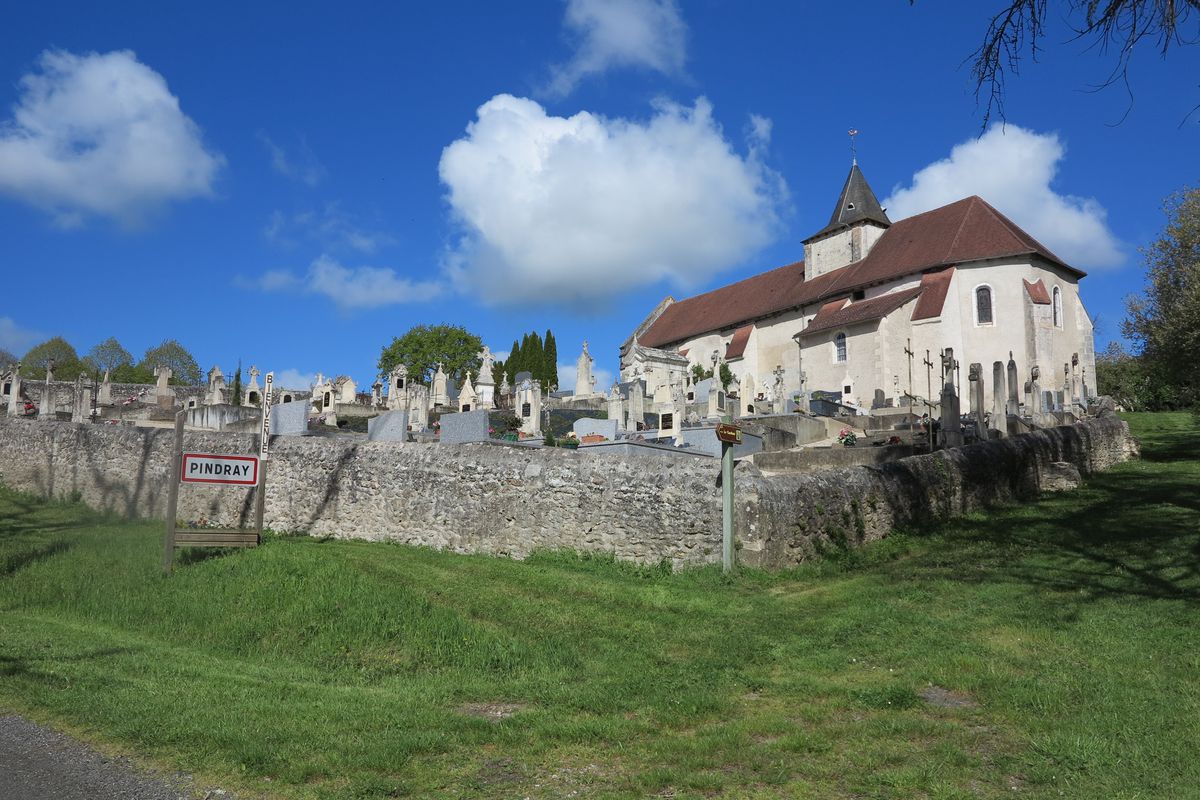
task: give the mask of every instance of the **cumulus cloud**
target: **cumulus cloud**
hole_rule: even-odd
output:
[[[559,389],[566,391],[574,391],[576,387],[577,371],[577,365],[573,363],[569,364],[559,363],[558,367]],[[612,371],[594,366],[592,372],[595,383],[595,391],[601,393],[607,393],[613,382],[614,376]]]
[[[308,391],[315,383],[315,373],[305,372],[295,369],[288,369],[275,372],[274,385],[277,391],[286,389],[302,391]]]
[[[44,334],[21,327],[12,319],[8,317],[0,317],[0,350],[8,351],[18,357],[27,352],[35,343],[46,339]],[[0,368],[7,366],[0,363]]]
[[[62,51],[47,51],[39,58],[37,71],[20,78],[20,96],[10,119],[0,125],[0,192],[51,212],[61,225],[76,225],[89,215],[111,217],[125,224],[135,224],[166,202],[211,194],[214,179],[225,160],[205,147],[198,127],[183,111],[161,75],[139,61],[131,50],[77,55]]]
[[[443,292],[442,284],[431,281],[414,281],[401,276],[391,268],[368,266],[346,267],[327,255],[322,255],[313,261],[305,273],[297,274],[288,270],[271,270],[256,279],[238,279],[238,286],[270,292],[293,291],[322,295],[332,300],[341,311],[348,312],[404,303],[429,301]]]
[[[533,100],[499,94],[480,107],[465,136],[444,149],[438,169],[452,210],[465,234],[447,258],[447,270],[460,288],[476,293],[485,302],[559,301],[578,306],[598,306],[627,291],[666,279],[688,289],[742,260],[772,240],[778,228],[777,208],[787,193],[781,177],[763,164],[760,155],[767,141],[753,137],[745,157],[736,152],[714,120],[710,104],[702,97],[691,107],[660,102],[647,122],[606,118],[583,111],[569,118],[551,116]],[[770,127],[757,121],[750,129],[764,134]]]
[[[553,68],[548,93],[560,97],[565,96],[583,79],[615,67],[640,67],[671,75],[682,73],[686,55],[686,28],[675,0],[568,0],[564,24],[577,43],[575,55],[568,63]]]
[[[302,138],[294,154],[290,154],[273,140],[264,131],[259,131],[258,137],[268,151],[272,167],[278,174],[313,187],[319,184],[326,175],[326,171],[304,139]]]
[[[1057,193],[1051,185],[1067,149],[1056,133],[1038,133],[1014,125],[994,125],[980,138],[953,146],[949,157],[929,165],[914,174],[910,187],[896,187],[884,202],[892,219],[901,219],[975,194],[982,197],[1069,263],[1084,268],[1116,267],[1126,261],[1119,242],[1106,223],[1107,212],[1096,199]]]

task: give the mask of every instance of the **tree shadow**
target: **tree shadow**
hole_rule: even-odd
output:
[[[30,565],[49,558],[72,549],[77,542],[73,539],[60,538],[39,547],[16,553],[0,559],[0,578],[8,577]]]

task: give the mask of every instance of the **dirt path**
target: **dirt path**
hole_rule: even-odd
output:
[[[191,800],[198,798],[233,800],[233,796],[219,789],[197,790],[190,776],[184,774],[164,775],[151,774],[137,768],[127,759],[106,756],[64,735],[15,715],[0,716],[0,798],[7,800]]]

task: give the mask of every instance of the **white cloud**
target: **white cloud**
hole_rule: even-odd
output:
[[[271,270],[256,279],[238,278],[237,285],[269,292],[294,291],[323,295],[333,301],[341,311],[346,312],[404,303],[429,301],[443,292],[442,284],[432,281],[415,281],[402,277],[392,269],[372,266],[346,267],[327,255],[316,258],[302,276],[287,270]]]
[[[772,240],[778,227],[776,208],[787,193],[781,178],[760,161],[766,140],[753,138],[747,156],[737,154],[712,116],[711,104],[701,97],[692,108],[660,102],[648,122],[608,119],[583,111],[569,118],[549,116],[536,101],[500,94],[480,107],[466,134],[443,151],[439,169],[453,211],[466,233],[447,259],[447,269],[460,288],[487,302],[561,301],[578,306],[599,305],[630,290],[667,279],[688,289],[742,260]]]
[[[1065,147],[1056,133],[1041,134],[1015,125],[994,125],[980,137],[954,146],[948,158],[932,163],[914,174],[910,187],[896,187],[884,203],[894,221],[973,195],[979,195],[1072,265],[1087,269],[1117,266],[1126,261],[1119,242],[1106,223],[1107,212],[1096,199],[1056,193],[1052,186],[1059,163],[1065,155]]]
[[[559,389],[566,391],[574,391],[576,387],[577,373],[577,365],[559,363],[558,367]],[[601,368],[593,367],[592,374],[595,381],[595,391],[607,394],[613,382],[614,376],[612,371]]]
[[[131,51],[78,55],[60,51],[47,51],[38,59],[39,71],[20,78],[20,96],[10,120],[0,124],[0,192],[51,212],[62,225],[79,224],[88,215],[112,217],[126,224],[135,224],[168,201],[212,194],[212,184],[225,159],[204,147],[199,128],[183,111],[161,75],[138,61]]]
[[[670,75],[681,74],[685,62],[687,29],[675,0],[568,0],[564,23],[578,43],[574,57],[567,63],[554,68],[547,91],[554,96],[565,96],[584,78],[617,67],[642,67]]]
[[[286,150],[275,142],[264,132],[260,131],[258,137],[270,155],[272,168],[280,175],[313,187],[319,184],[327,174],[325,168],[319,161],[305,140],[301,138],[295,155],[289,155]]]
[[[295,369],[288,369],[275,372],[274,385],[277,391],[287,389],[298,391],[308,391],[315,383],[315,373],[305,372]]]
[[[347,249],[367,254],[373,254],[382,247],[396,242],[391,236],[380,231],[369,230],[361,226],[353,216],[341,210],[337,203],[330,203],[321,208],[288,215],[278,210],[273,211],[263,232],[268,240],[283,247],[294,247],[301,238],[320,243],[325,249]]]
[[[0,350],[5,350],[18,357],[22,356],[36,343],[45,339],[45,335],[36,331],[23,328],[12,319],[8,317],[0,317]],[[8,365],[0,364],[0,368]]]

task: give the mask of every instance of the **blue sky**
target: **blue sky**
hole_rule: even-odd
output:
[[[1161,199],[1197,178],[1200,88],[1200,48],[1176,49],[1165,62],[1150,48],[1134,56],[1131,99],[1120,86],[1089,93],[1113,65],[1053,19],[1041,57],[1009,80],[1006,128],[984,132],[965,61],[978,44],[992,3],[844,3],[549,1],[524,3],[352,4],[25,4],[7,13],[0,33],[0,251],[6,275],[0,310],[0,346],[18,353],[42,338],[62,334],[82,352],[111,335],[136,355],[165,338],[178,338],[204,367],[254,363],[290,376],[343,373],[370,383],[381,347],[416,323],[462,323],[501,353],[525,331],[554,329],[561,361],[572,368],[583,338],[590,341],[602,382],[615,371],[619,342],[666,293],[682,297],[802,258],[801,240],[825,224],[849,165],[848,128],[857,128],[859,164],[895,218],[979,193],[1089,275],[1082,287],[1102,344],[1118,335],[1124,296],[1143,284],[1139,248],[1162,229]]]

